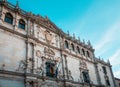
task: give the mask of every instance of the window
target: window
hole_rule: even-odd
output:
[[[83,49],[82,48],[82,52],[85,57],[85,50]]]
[[[74,44],[71,44],[71,47],[74,52],[75,48],[74,50]]]
[[[109,79],[106,80],[107,86],[111,86],[110,85]]]
[[[87,50],[87,57],[90,57],[90,54]]]
[[[5,19],[4,20],[6,23],[13,24],[13,17],[10,13],[6,13],[5,15]]]
[[[55,64],[48,62],[46,62],[46,76],[51,77],[55,77],[55,73],[54,70]]]
[[[77,47],[77,51],[80,55],[80,50],[78,46]]]
[[[68,42],[65,40],[65,48],[69,48]]]
[[[102,69],[103,69],[103,73],[106,74],[107,74],[106,67],[103,66]]]
[[[22,29],[25,29],[25,21],[22,19],[20,19],[19,22],[18,27]]]
[[[90,83],[90,80],[89,75],[87,71],[84,71],[82,72],[83,76],[84,82],[89,83]]]

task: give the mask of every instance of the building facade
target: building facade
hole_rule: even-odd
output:
[[[85,41],[82,41],[78,38],[77,40],[75,37],[65,33],[60,29],[52,22],[50,21],[48,17],[43,17],[39,15],[36,15],[30,12],[22,11],[24,10],[20,9],[18,3],[14,5],[5,0],[0,0],[0,87],[116,87],[114,78],[109,61],[107,62],[95,57],[94,52],[94,50],[89,40],[86,44]]]
[[[116,87],[120,87],[120,79],[119,78],[115,78],[116,86]]]

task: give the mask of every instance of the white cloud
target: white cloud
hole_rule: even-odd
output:
[[[116,72],[114,74],[115,77],[120,78],[120,70]]]
[[[116,53],[112,55],[109,59],[112,65],[114,66],[119,64],[120,66],[120,49],[119,49],[115,52]]]
[[[117,37],[117,33],[119,36],[120,30],[120,21],[118,21],[118,22],[108,28],[106,33],[105,33],[101,39],[102,40],[99,40],[98,44],[95,45],[95,50],[98,52],[96,52],[98,56],[99,56],[106,52],[107,50],[108,49],[104,50],[104,52],[101,51],[101,49],[105,49],[108,44],[113,43],[116,38],[118,38],[120,37]]]
[[[120,49],[118,49],[109,59],[111,63],[111,64],[113,67],[113,69],[117,69],[118,70],[114,72],[114,76],[118,78],[120,78]]]

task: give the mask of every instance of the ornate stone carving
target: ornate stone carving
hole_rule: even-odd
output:
[[[55,54],[53,50],[49,48],[44,47],[46,48],[44,48],[44,52],[46,55],[50,55],[54,56]]]
[[[42,75],[44,68],[42,64],[41,65],[41,66],[36,69],[36,73]]]
[[[16,71],[24,72],[25,70],[26,64],[25,60],[21,60],[19,64],[19,66],[17,70]]]
[[[68,74],[68,79],[70,80],[74,80],[71,74],[71,71],[69,69]]]
[[[5,64],[2,64],[2,66],[1,70],[5,70]]]
[[[87,65],[85,61],[84,60],[80,62],[80,69],[87,69]]]
[[[63,76],[61,70],[59,70],[58,73],[57,78],[61,80],[63,80]]]
[[[27,81],[26,83],[26,87],[32,87],[32,83],[31,85],[30,81]]]
[[[36,52],[36,56],[39,57],[41,57],[41,53],[40,50],[37,50]]]
[[[45,37],[47,42],[50,43],[52,42],[53,36],[49,31],[45,31]]]
[[[55,53],[54,52],[52,49],[48,48],[45,47],[44,50],[44,54],[45,58],[49,59],[54,60]]]

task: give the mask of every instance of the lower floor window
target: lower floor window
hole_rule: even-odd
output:
[[[110,85],[109,78],[108,80],[107,78],[106,82],[109,87]]]
[[[55,64],[48,62],[46,62],[46,76],[53,77],[57,76],[55,74],[55,69],[54,71],[55,65]]]
[[[83,72],[82,71],[83,75],[84,82],[89,83],[90,83],[90,80],[88,72],[84,71]]]

